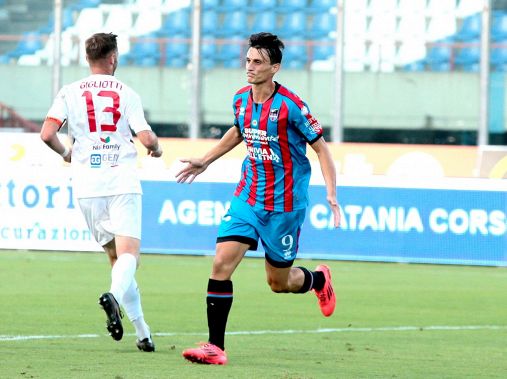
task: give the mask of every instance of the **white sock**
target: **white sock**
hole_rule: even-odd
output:
[[[141,340],[146,338],[150,338],[150,330],[144,319],[143,314],[141,303],[140,295],[139,290],[135,278],[134,278],[131,283],[123,298],[123,307],[129,319],[135,327],[137,337]]]
[[[131,285],[131,284],[134,279],[135,271],[136,271],[137,261],[134,255],[127,253],[119,256],[113,267],[111,271],[111,284],[110,291],[113,295],[119,304],[122,305],[123,299],[125,294]]]

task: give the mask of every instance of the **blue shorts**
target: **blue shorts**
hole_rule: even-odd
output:
[[[235,241],[245,243],[250,245],[250,250],[257,250],[259,237],[260,238],[265,251],[266,260],[275,267],[283,268],[292,266],[297,254],[299,243],[298,243],[301,227],[305,219],[306,209],[296,210],[289,212],[275,212],[256,209],[247,203],[234,196],[227,212],[223,217],[218,232],[217,243],[229,241]]]

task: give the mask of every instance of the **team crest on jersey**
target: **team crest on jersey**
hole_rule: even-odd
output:
[[[275,122],[278,120],[279,110],[280,109],[271,109],[269,115],[269,119],[270,121]]]

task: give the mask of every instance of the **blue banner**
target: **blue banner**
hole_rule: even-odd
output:
[[[426,263],[507,266],[507,192],[496,191],[454,190],[340,186],[339,197],[342,215],[342,226],[338,229],[333,229],[333,220],[325,199],[325,188],[321,186],[310,186],[310,201],[305,222],[302,228],[298,258]],[[178,184],[174,182],[143,181],[143,233],[142,250],[146,252],[184,254],[213,254],[218,227],[235,189],[235,184],[225,183],[208,183]],[[261,243],[258,251],[250,256],[263,256]]]

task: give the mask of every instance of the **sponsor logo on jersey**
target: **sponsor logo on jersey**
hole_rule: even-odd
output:
[[[239,114],[239,116],[244,116],[245,112],[245,107],[240,107]]]
[[[101,168],[102,158],[101,154],[91,154],[90,159],[90,166],[93,168]]]
[[[93,168],[98,168],[102,167],[103,164],[108,165],[111,167],[119,166],[118,165],[119,154],[115,153],[104,153],[100,154],[91,154],[90,157],[90,166]]]
[[[278,120],[279,110],[280,109],[271,109],[269,115],[269,119],[270,121],[275,122]]]
[[[305,106],[304,105],[301,109],[301,113],[304,117],[305,116],[309,114],[309,111],[307,107]]]
[[[269,144],[269,142],[273,142],[277,143],[279,139],[279,136],[275,135],[268,135],[267,132],[268,131],[256,129],[247,128],[249,129],[244,129],[243,134],[242,132],[243,137],[248,143],[259,142],[262,144]]]
[[[257,160],[268,161],[279,162],[280,158],[271,148],[267,147],[261,147],[247,146],[248,155],[252,158],[253,158]]]
[[[110,138],[109,136],[105,138],[100,137],[101,142],[105,143],[109,143],[110,142]]]
[[[310,129],[314,132],[318,134],[319,134],[322,132],[322,128],[320,123],[317,119],[312,116],[313,117],[311,117],[305,121],[305,126]]]
[[[92,149],[96,151],[99,150],[118,151],[120,150],[121,146],[120,144],[111,144],[105,143],[103,144],[96,144],[92,146]]]

